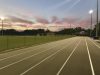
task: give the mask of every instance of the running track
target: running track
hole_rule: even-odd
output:
[[[96,42],[90,38],[86,37],[75,37],[67,39],[66,39],[49,43],[44,44],[36,46],[23,49],[2,54],[0,54],[0,75],[100,75],[100,44]]]

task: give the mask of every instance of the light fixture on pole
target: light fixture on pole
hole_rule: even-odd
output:
[[[92,10],[90,10],[89,13],[91,16],[91,21],[90,32],[90,36],[92,36],[92,16],[94,11]]]

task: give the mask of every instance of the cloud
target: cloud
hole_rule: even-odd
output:
[[[84,19],[78,22],[78,23],[80,26],[81,27],[86,28],[90,28],[91,23],[91,19],[89,18],[85,19]],[[96,20],[94,18],[92,22],[93,22],[93,28],[96,23]]]
[[[81,27],[85,28],[89,27],[90,23],[90,19],[79,20],[81,19],[79,18],[72,17],[68,18],[60,18],[56,16],[51,17],[51,21],[49,23],[48,19],[46,19],[40,16],[35,16],[34,18],[36,21],[36,23],[32,23],[31,21],[26,20],[13,16],[8,16],[12,21],[14,23],[10,24],[13,26],[8,26],[8,28],[12,28],[17,30],[20,29],[18,30],[32,29],[42,29],[47,30],[47,29],[54,32],[62,30],[66,28],[69,28],[71,23],[72,28],[74,28],[78,26]]]
[[[35,16],[35,19],[38,23],[49,24],[49,21],[48,20],[44,18],[39,16]]]
[[[39,15],[38,12],[33,11],[20,7],[16,6],[18,7],[14,6],[15,7],[10,6],[9,7],[5,7],[1,8],[0,15],[4,16],[8,16],[9,15],[18,17],[22,19],[34,21],[33,19],[35,15]]]
[[[32,24],[34,22],[31,21],[20,18],[19,18],[15,16],[7,16],[8,20],[10,20],[12,22],[16,22],[27,23]]]
[[[80,19],[78,18],[64,18],[63,17],[62,22],[66,22],[70,24],[72,24],[78,21]]]
[[[58,21],[60,19],[56,16],[52,16],[54,17],[51,17],[51,23],[54,23]]]

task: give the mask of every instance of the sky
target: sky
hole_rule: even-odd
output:
[[[30,21],[32,21],[34,23],[50,24],[67,25],[72,24],[72,26],[77,26],[75,27],[79,26],[84,27],[86,28],[89,27],[90,23],[90,15],[88,13],[90,9],[93,9],[94,10],[93,17],[93,22],[95,25],[96,19],[96,0],[0,0],[0,16],[6,16],[4,17],[12,16],[23,19]],[[100,0],[99,0],[99,4],[100,2]],[[100,12],[100,7],[99,10]]]

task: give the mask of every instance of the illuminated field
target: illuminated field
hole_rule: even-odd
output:
[[[68,38],[73,36],[67,36],[69,35],[65,36],[6,36],[0,37],[0,52],[3,51],[10,49],[15,48],[25,47],[26,45],[26,47],[29,46],[40,44],[44,43],[58,40]]]

